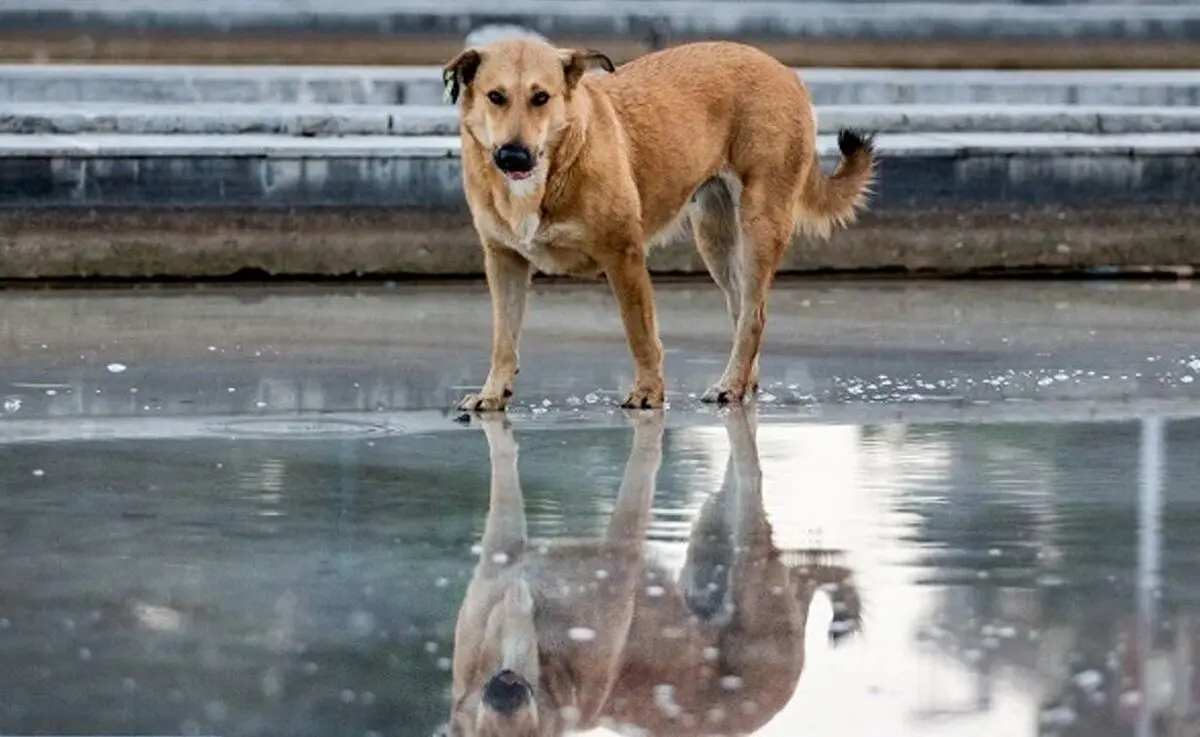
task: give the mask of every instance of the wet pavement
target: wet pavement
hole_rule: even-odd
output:
[[[772,300],[759,400],[742,411],[715,411],[695,399],[723,368],[729,332],[721,298],[710,284],[662,284],[657,288],[671,402],[668,412],[626,414],[614,407],[632,373],[611,296],[600,286],[540,286],[531,301],[512,422],[458,424],[446,409],[486,374],[490,313],[483,285],[0,292],[0,734],[435,735],[450,716],[456,619],[468,600],[457,654],[463,669],[491,667],[497,632],[480,618],[494,602],[520,602],[518,580],[534,580],[547,686],[538,689],[543,722],[584,714],[633,734],[1132,736],[1197,734],[1200,579],[1200,291],[1187,284],[781,282]]]

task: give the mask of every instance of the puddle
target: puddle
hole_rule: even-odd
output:
[[[454,624],[478,560],[507,576],[567,540],[613,537],[630,544],[577,549],[545,572],[555,613],[540,625],[563,630],[568,657],[613,658],[613,672],[588,667],[591,680],[618,679],[604,717],[665,735],[686,729],[747,729],[763,735],[789,735],[801,719],[807,734],[1136,735],[1140,719],[1189,719],[1200,549],[1190,531],[1200,519],[1200,420],[960,424],[796,422],[751,411],[743,427],[723,413],[655,428],[646,420],[568,429],[534,422],[433,433],[381,434],[373,424],[243,423],[229,438],[77,440],[0,446],[0,537],[3,541],[0,617],[0,726],[6,733],[115,734],[436,734],[450,713]],[[501,559],[482,543],[493,472],[503,483],[513,449],[519,454],[519,485],[493,495],[493,510],[524,511],[529,545]],[[634,606],[628,626],[610,624],[621,600]],[[614,534],[614,513],[629,525]]]

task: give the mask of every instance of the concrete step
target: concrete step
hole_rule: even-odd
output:
[[[0,133],[43,134],[119,133],[124,134],[230,134],[264,133],[314,137],[376,135],[395,136],[458,135],[458,110],[450,105],[412,105],[398,106],[294,104],[189,104],[133,105],[117,103],[20,103],[7,105],[0,114]],[[1061,105],[827,105],[818,107],[818,124],[820,133],[835,133],[844,126],[882,133],[1022,133],[1045,132],[1104,134],[1168,132],[1200,132],[1200,108]]]
[[[460,143],[458,136],[305,138],[281,135],[151,135],[83,134],[75,136],[0,134],[0,208],[135,206],[239,207],[374,206],[460,211],[465,207],[461,186]],[[1093,135],[1054,133],[990,134],[985,133],[901,134],[880,137],[881,172],[873,209],[919,209],[1011,203],[1041,207],[1087,203],[1192,203],[1200,186],[1200,132]],[[836,137],[823,134],[818,141],[824,165],[831,168],[837,161]]]
[[[506,0],[501,17],[553,37],[619,37],[657,35],[682,38],[786,37],[903,39],[1006,38],[1195,40],[1200,37],[1200,3],[1142,3],[1032,4],[1008,2],[848,2],[775,0],[732,3],[718,0]],[[0,9],[0,27],[35,32],[51,31],[88,33],[134,28],[142,32],[202,32],[276,34],[301,31],[307,34],[459,34],[498,17],[493,0],[461,0],[452,4],[436,0],[359,0],[351,4],[334,0],[180,0],[168,3],[154,0],[7,0]]]
[[[147,65],[0,65],[0,104],[46,102],[197,103],[442,104],[443,90],[438,66],[385,67],[187,66]],[[1095,105],[1200,107],[1200,70],[1158,70],[1008,71],[809,68],[798,71],[818,105],[872,104],[877,105],[918,104]]]

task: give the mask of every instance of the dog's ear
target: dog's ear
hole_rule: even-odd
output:
[[[611,73],[615,71],[615,66],[608,56],[598,51],[581,49],[572,49],[564,51],[563,63],[566,82],[569,89],[574,88],[590,68],[598,66]]]
[[[463,89],[470,85],[475,76],[482,59],[480,52],[475,49],[466,49],[458,54],[443,67],[443,80],[445,88],[445,97],[452,103],[457,103]]]

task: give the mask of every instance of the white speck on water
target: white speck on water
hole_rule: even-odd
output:
[[[704,647],[703,656],[706,661],[713,662],[719,659],[720,655],[720,652],[719,648],[712,646]]]
[[[585,395],[584,400],[587,404],[595,404],[599,401],[599,397],[596,393],[592,392]]]
[[[979,663],[983,658],[983,653],[981,650],[972,648],[964,651],[963,655],[968,662],[973,663]]]
[[[1043,377],[1037,381],[1038,386],[1042,386],[1043,387],[1051,385],[1053,383],[1053,379],[1049,377]]]
[[[584,402],[578,397],[574,395],[570,395],[566,400],[566,403],[570,406],[578,406]]]
[[[1200,372],[1200,359],[1193,359],[1186,364],[1191,370],[1195,371]]]
[[[85,647],[81,647],[78,651],[78,655],[79,659],[86,662],[91,660],[92,656],[92,652],[89,648]]]
[[[374,703],[376,698],[374,693],[370,691],[364,691],[361,695],[359,700],[363,705],[368,706]]]
[[[1194,382],[1195,377],[1189,375],[1185,375],[1181,377],[1180,381],[1185,384],[1189,384]]]
[[[5,399],[3,406],[5,412],[12,413],[18,412],[22,406],[22,400],[19,398],[11,397]]]
[[[665,594],[665,590],[662,586],[656,585],[653,585],[646,587],[645,591],[647,595],[653,598],[657,598],[662,596]]]
[[[579,627],[571,627],[568,631],[568,636],[572,641],[579,642],[590,642],[595,639],[596,633],[594,629],[587,627],[577,626]]]
[[[117,374],[125,372],[127,370],[127,366],[124,364],[115,362],[113,363],[109,363],[106,368],[111,373]]]
[[[608,578],[609,574],[608,570],[602,569],[598,569],[594,574],[596,579],[603,580]]]
[[[255,402],[255,407],[260,409],[263,408],[267,407],[267,403],[264,401],[260,400]]]
[[[137,387],[132,387],[129,389],[129,393],[134,394],[138,393],[138,391]]]
[[[127,677],[123,679],[122,684],[123,690],[128,693],[132,693],[137,690],[137,686],[136,681],[132,678]]]
[[[0,629],[7,629],[11,628],[12,624],[10,619],[6,618],[0,618]]]
[[[343,689],[340,694],[340,698],[343,703],[349,704],[354,702],[356,698],[356,694],[353,690],[349,689]]]
[[[32,475],[35,477],[42,477],[45,475],[45,471],[41,468],[32,470]]]
[[[989,555],[993,557],[998,557],[1002,555],[1001,549],[997,548],[990,548],[989,551]]]
[[[568,725],[574,725],[578,724],[582,717],[580,710],[576,707],[572,706],[565,706],[560,708],[559,713],[562,720]]]
[[[363,610],[356,610],[350,614],[349,619],[350,628],[358,634],[363,635],[373,632],[375,628],[375,618],[370,612]]]
[[[235,387],[228,387],[227,390],[228,393],[234,393],[237,391]]]
[[[1140,706],[1142,702],[1142,694],[1138,691],[1125,691],[1119,696],[1119,701],[1122,706],[1129,708]]]
[[[434,641],[427,641],[424,645],[425,652],[429,654],[434,654],[438,651],[439,647],[438,643]]]
[[[1103,675],[1097,670],[1092,669],[1077,674],[1074,678],[1075,683],[1081,688],[1087,691],[1093,691],[1101,686],[1103,682]]]
[[[1045,725],[1066,726],[1073,724],[1076,719],[1076,713],[1069,707],[1065,706],[1061,706],[1056,708],[1044,710],[1040,715],[1040,722]]]
[[[319,671],[319,666],[314,662],[310,661],[305,663],[302,667],[302,672],[307,675],[314,675]]]
[[[437,659],[437,666],[439,670],[444,671],[449,671],[452,666],[452,662],[450,658],[446,657],[442,657]]]
[[[1054,379],[1060,382],[1066,381],[1070,378],[1066,373],[1060,372],[1055,374]]]
[[[438,577],[435,581],[435,588],[446,588],[449,584],[449,579],[445,577]]]
[[[765,392],[760,396],[760,400],[764,402],[775,402],[778,398],[777,396],[769,392]]]
[[[476,556],[481,555],[483,549],[480,544],[473,544],[470,549],[471,554]]]
[[[1003,626],[998,628],[996,633],[1000,638],[1011,639],[1016,636],[1016,629],[1011,626]]]
[[[502,552],[496,552],[491,557],[492,562],[498,565],[503,565],[507,563],[509,559],[509,557],[506,553]]]
[[[211,345],[206,348],[210,352],[214,352],[218,349],[215,345]]]
[[[726,675],[721,678],[719,682],[722,689],[729,691],[733,691],[740,690],[743,686],[743,679],[734,675]]]
[[[58,392],[57,391],[56,389],[48,389],[44,391],[47,396],[56,396]]]

